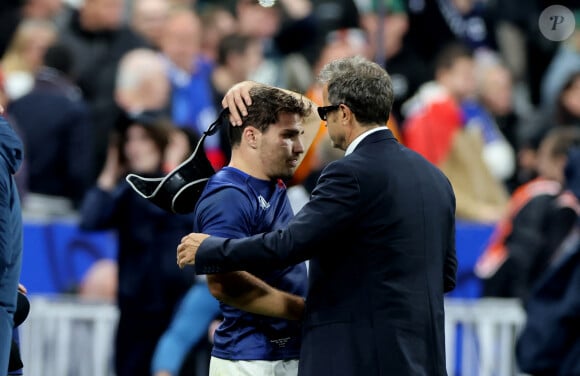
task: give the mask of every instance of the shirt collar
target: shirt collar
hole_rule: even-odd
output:
[[[356,137],[347,148],[345,152],[344,156],[351,154],[364,138],[373,133],[384,130],[389,129],[385,126],[381,126],[376,128],[375,128],[365,132]]]

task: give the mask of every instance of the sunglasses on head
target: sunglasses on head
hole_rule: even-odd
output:
[[[334,105],[319,107],[317,109],[317,111],[321,120],[326,121],[327,121],[327,117],[330,112],[337,110],[340,106],[340,104],[336,105]]]

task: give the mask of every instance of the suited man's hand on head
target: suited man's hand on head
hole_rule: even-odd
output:
[[[190,233],[190,234],[182,238],[181,242],[177,248],[177,262],[179,267],[183,269],[187,265],[195,265],[195,258],[197,251],[201,244],[209,235],[201,233]]]
[[[253,103],[250,94],[250,89],[261,84],[253,81],[242,81],[229,89],[222,100],[222,108],[228,108],[230,112],[230,121],[233,126],[241,126],[243,121],[242,118],[248,114],[247,107]]]

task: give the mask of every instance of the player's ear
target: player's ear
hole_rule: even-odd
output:
[[[244,130],[242,136],[242,137],[246,142],[248,145],[254,149],[256,149],[258,144],[258,138],[260,133],[258,129],[252,126],[247,126]]]

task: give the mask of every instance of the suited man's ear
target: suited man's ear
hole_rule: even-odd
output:
[[[261,133],[258,129],[252,126],[247,126],[244,130],[242,136],[243,139],[251,148],[256,149],[258,144],[258,139]]]
[[[344,123],[346,123],[352,121],[356,121],[354,114],[348,106],[344,104],[341,104],[339,109],[339,113],[340,121]]]

